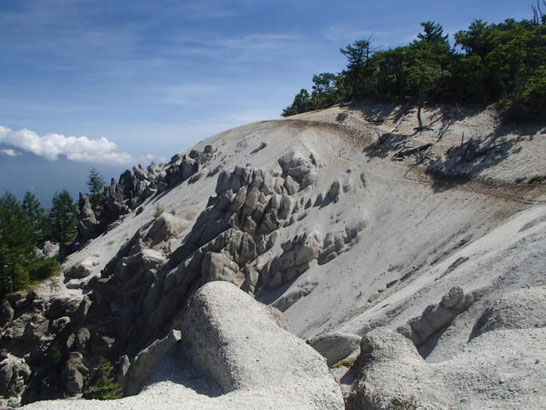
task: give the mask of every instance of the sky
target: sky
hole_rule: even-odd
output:
[[[277,118],[301,88],[310,87],[312,75],[322,72],[340,72],[346,62],[338,50],[358,39],[371,37],[373,46],[384,48],[407,44],[418,34],[421,21],[436,20],[450,34],[467,27],[476,18],[499,23],[509,16],[518,19],[532,17],[530,0],[386,1],[230,0],[0,0],[0,161],[28,153],[53,161],[61,159],[90,164],[128,165],[163,160],[193,145],[204,138],[233,127],[256,121]]]

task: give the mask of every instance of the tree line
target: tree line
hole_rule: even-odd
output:
[[[287,116],[369,97],[413,103],[420,109],[424,104],[435,102],[474,104],[496,104],[507,120],[527,120],[542,119],[546,117],[546,17],[539,4],[533,8],[535,18],[518,21],[510,18],[499,24],[491,24],[477,19],[465,30],[458,31],[454,36],[455,41],[452,47],[441,25],[431,21],[421,23],[422,29],[415,40],[408,45],[385,50],[374,48],[371,39],[355,41],[339,51],[347,57],[347,66],[340,74],[324,73],[313,76],[311,92],[303,88],[295,97],[292,104],[283,110],[282,115]]]
[[[35,195],[27,191],[21,202],[12,194],[6,191],[0,198],[0,300],[10,293],[22,289],[47,278],[56,273],[60,270],[60,261],[65,253],[66,247],[72,244],[78,237],[79,211],[78,207],[70,194],[65,188],[53,195],[50,209],[45,209]],[[89,195],[93,206],[100,206],[104,193],[104,181],[98,170],[92,169],[89,176],[88,185],[90,191]],[[47,241],[59,244],[60,249],[56,257],[46,257],[41,250]]]

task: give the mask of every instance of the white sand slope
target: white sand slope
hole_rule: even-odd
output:
[[[364,105],[356,109],[336,107],[287,120],[256,123],[225,132],[199,143],[197,149],[209,144],[218,150],[198,181],[191,184],[187,181],[167,192],[146,202],[142,213],[125,215],[121,223],[68,258],[67,268],[86,259],[96,276],[125,242],[142,226],[152,220],[156,206],[177,215],[183,222],[179,235],[157,249],[166,260],[189,232],[215,190],[218,173],[210,172],[218,168],[230,171],[237,165],[258,167],[272,173],[282,174],[279,158],[288,156],[313,161],[316,183],[293,194],[297,208],[292,215],[294,222],[279,229],[277,243],[260,258],[271,260],[283,252],[281,245],[298,235],[307,234],[317,238],[321,257],[314,259],[307,270],[292,281],[278,288],[257,295],[259,300],[273,305],[284,311],[295,334],[307,338],[329,331],[363,334],[380,325],[395,329],[423,312],[427,305],[438,302],[454,285],[474,295],[473,304],[436,337],[432,345],[424,347],[428,361],[442,361],[457,355],[466,343],[474,323],[490,299],[521,287],[545,284],[544,265],[546,258],[546,198],[544,186],[522,183],[537,175],[546,175],[546,136],[543,128],[536,126],[522,130],[505,128],[498,130],[491,112],[442,112],[438,109],[425,111],[425,121],[433,124],[433,130],[413,135],[414,116],[398,107],[378,106],[376,110]],[[144,408],[141,404],[168,397],[162,408],[174,408],[186,400],[186,408],[203,408],[208,399],[164,379],[136,396],[107,404],[113,408]],[[441,172],[471,173],[475,181],[465,183],[457,178],[434,178],[425,174],[423,165],[433,161]],[[432,143],[428,158],[409,157],[399,161],[391,161],[395,152]],[[462,141],[473,138],[474,160],[453,158],[453,149],[461,146]],[[87,408],[87,403],[65,402],[60,408]],[[54,291],[78,295],[79,290],[64,290],[61,284]],[[186,393],[178,395],[171,393],[178,389]],[[238,399],[233,398],[233,408],[237,408]]]

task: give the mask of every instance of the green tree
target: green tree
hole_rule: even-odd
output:
[[[462,30],[455,33],[455,45],[460,46],[466,54],[467,56],[474,55],[485,57],[491,50],[494,46],[488,38],[493,27],[478,19],[471,23],[468,30]]]
[[[96,168],[92,168],[90,171],[88,180],[87,185],[89,189],[89,197],[91,204],[95,210],[99,209],[102,204],[104,200],[104,193],[105,181],[101,174]]]
[[[284,109],[282,115],[284,117],[293,115],[311,110],[312,108],[311,98],[308,91],[305,89],[301,89],[299,93],[296,95],[292,104]]]
[[[313,82],[311,98],[312,104],[314,109],[318,109],[328,107],[338,102],[339,98],[338,88],[339,76],[331,73],[321,73],[313,76]]]
[[[418,37],[419,41],[438,44],[443,45],[447,45],[449,48],[448,39],[448,35],[444,35],[443,31],[443,27],[439,24],[431,21],[420,23],[423,28],[423,32],[419,33],[417,37]]]
[[[414,41],[407,49],[403,66],[405,73],[406,86],[407,92],[417,107],[418,131],[424,128],[421,115],[422,107],[441,92],[442,81],[450,75],[446,68],[448,64],[450,47],[447,39],[447,35],[443,35],[443,29],[440,25],[433,22],[425,22],[421,24],[423,28],[423,32],[418,35],[418,40]]]
[[[343,73],[346,77],[347,85],[347,92],[350,97],[360,97],[371,93],[373,89],[375,68],[371,63],[374,50],[372,49],[370,40],[360,40],[348,45],[343,49],[339,49],[341,53],[346,56],[348,62],[347,66],[347,70]]]
[[[374,55],[373,62],[377,69],[376,77],[377,81],[377,90],[376,92],[378,96],[403,99],[406,91],[405,73],[403,69],[406,56],[406,51],[407,47],[398,47],[394,49],[377,52]]]
[[[32,259],[35,242],[33,228],[17,198],[7,191],[0,199],[0,296],[3,297],[8,293],[15,291],[28,284],[29,280],[29,275],[24,263]]]
[[[50,217],[52,234],[52,238],[63,247],[73,242],[77,238],[78,215],[78,210],[71,196],[67,190],[64,189],[54,195],[52,201],[52,207],[50,213]]]
[[[27,191],[24,196],[22,203],[22,208],[25,213],[28,220],[33,227],[33,233],[39,244],[42,244],[47,238],[49,234],[47,213],[38,200],[35,195]]]
[[[424,128],[421,116],[422,107],[430,101],[465,103],[495,103],[502,111],[505,119],[518,120],[546,118],[546,18],[541,6],[546,7],[546,0],[533,6],[533,19],[517,21],[510,18],[499,24],[489,24],[480,20],[473,21],[467,29],[455,33],[456,46],[452,49],[441,25],[431,21],[423,22],[421,31],[409,45],[392,49],[379,51],[372,49],[369,40],[359,40],[340,50],[347,58],[347,67],[341,74],[322,73],[313,77],[313,90],[311,95],[305,90],[301,90],[290,107],[286,108],[282,115],[290,115],[332,105],[341,100],[372,96],[413,102],[417,107],[418,130]]]

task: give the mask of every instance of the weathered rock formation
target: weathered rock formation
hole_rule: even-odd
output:
[[[208,144],[203,151],[192,150],[187,154],[173,156],[169,163],[158,166],[153,162],[146,168],[139,164],[131,170],[126,170],[120,177],[118,183],[113,178],[110,185],[104,189],[104,201],[98,209],[93,209],[88,197],[84,193],[80,193],[79,203],[80,215],[79,235],[82,242],[94,238],[103,232],[109,224],[114,222],[124,215],[137,208],[147,199],[179,184],[190,178],[198,175],[201,168],[213,157],[215,150]]]
[[[411,405],[413,400],[424,406],[446,407],[483,406],[500,406],[496,397],[506,396],[508,404],[532,406],[531,396],[543,401],[543,396],[514,381],[515,395],[494,385],[495,365],[507,374],[513,365],[518,376],[524,372],[521,362],[530,372],[522,380],[531,387],[535,382],[533,343],[542,328],[545,308],[539,287],[491,304],[486,300],[492,294],[543,284],[545,210],[531,204],[534,197],[524,197],[526,209],[488,194],[492,188],[467,184],[464,190],[443,191],[399,162],[384,161],[361,145],[366,142],[331,128],[296,120],[258,124],[226,132],[210,141],[225,152],[214,151],[212,145],[173,157],[169,164],[129,170],[107,188],[104,205],[93,210],[88,198],[81,196],[81,249],[68,258],[66,271],[34,291],[12,294],[0,306],[0,348],[8,349],[19,372],[0,367],[0,374],[13,403],[47,399],[87,397],[100,377],[99,363],[107,363],[126,394],[140,393],[115,404],[140,409],[152,402],[158,407],[223,408],[273,407],[336,408],[338,397],[324,376],[325,364],[315,352],[279,328],[291,328],[325,358],[354,406]],[[498,364],[521,328],[525,326],[524,345],[530,356],[516,356],[520,362]],[[474,378],[482,352],[487,353],[483,362],[487,374],[481,386]],[[359,351],[361,335],[363,352],[355,367],[346,373]],[[210,389],[192,383],[207,379]],[[163,372],[168,364],[173,372],[167,377]],[[495,344],[502,330],[506,340]],[[83,409],[95,403],[78,401]],[[390,374],[401,369],[405,377]],[[461,370],[469,360],[468,374]],[[59,409],[70,404],[54,402]],[[252,298],[270,306],[258,305]]]
[[[382,409],[391,406],[432,409],[444,408],[540,408],[546,401],[546,395],[541,383],[546,376],[544,340],[546,333],[544,318],[544,309],[545,292],[543,288],[521,290],[493,303],[492,307],[486,310],[476,324],[473,336],[461,353],[449,360],[439,363],[427,363],[420,355],[411,340],[386,328],[378,328],[364,336],[360,345],[361,353],[352,370],[356,378],[347,401],[347,409]],[[524,312],[532,312],[528,319]]]
[[[360,336],[352,334],[345,334],[336,332],[322,334],[309,340],[307,343],[323,356],[327,359],[328,366],[332,366],[352,354],[359,349],[361,338]]]
[[[215,197],[210,198],[208,207],[197,219],[191,231],[172,254],[166,254],[161,244],[178,234],[179,223],[176,216],[164,214],[141,229],[122,248],[118,254],[105,268],[100,279],[91,283],[93,303],[89,315],[90,326],[102,337],[108,337],[114,352],[136,352],[162,335],[163,329],[183,307],[184,302],[193,291],[209,281],[224,280],[233,283],[251,293],[265,292],[290,281],[309,268],[310,262],[318,257],[323,241],[317,234],[303,234],[284,244],[277,244],[278,230],[293,223],[291,217],[295,211],[295,202],[286,186],[286,178],[272,175],[258,168],[236,167],[233,172],[223,171],[219,174]],[[299,167],[287,169],[287,178],[291,173],[302,182],[311,171]],[[276,245],[281,247],[279,257],[261,258]]]
[[[5,402],[6,405],[18,405],[25,390],[26,386],[31,374],[31,370],[24,360],[5,352],[0,352],[0,396],[10,399]]]
[[[430,338],[448,326],[457,315],[465,311],[474,301],[478,296],[476,291],[475,294],[465,294],[463,290],[459,287],[454,287],[442,297],[440,303],[429,305],[420,316],[413,318],[405,325],[398,328],[397,331],[412,340],[415,346],[419,347],[426,343]]]
[[[194,392],[179,385],[161,384],[149,387],[139,395],[119,400],[116,405],[123,408],[140,409],[153,408],[172,409],[181,408],[211,410],[222,409],[233,410],[271,408],[293,408],[311,410],[332,410],[345,408],[339,387],[329,373],[324,359],[301,340],[278,325],[273,314],[269,308],[259,303],[229,282],[215,281],[204,285],[191,297],[183,314],[176,319],[175,325],[181,327],[183,336],[181,348],[185,357],[189,357],[194,367],[222,389],[212,397]],[[173,330],[166,338],[156,342],[139,354],[127,373],[128,380],[127,389],[138,388],[146,373],[150,373],[169,348],[177,348],[181,333]],[[63,409],[68,408],[93,409],[102,408],[105,402],[95,401],[72,400],[31,403],[27,408],[50,409]],[[178,356],[171,354],[167,360],[182,360]]]

